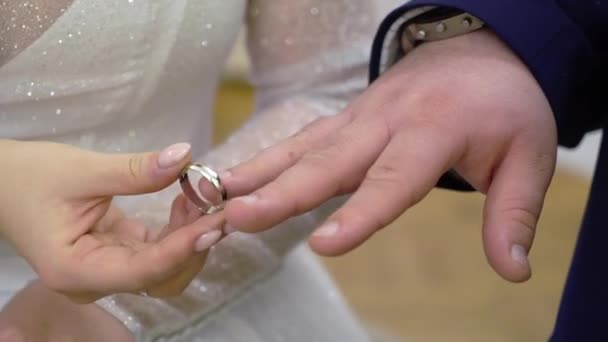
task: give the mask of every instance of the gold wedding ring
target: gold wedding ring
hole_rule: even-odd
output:
[[[189,201],[190,200],[203,214],[212,214],[222,210],[225,202],[227,199],[227,193],[217,172],[210,168],[204,165],[195,163],[191,163],[184,168],[181,173],[179,179],[183,192]],[[219,201],[215,201],[215,203],[210,199],[204,197],[204,195],[201,195],[196,191],[189,178],[189,172],[194,172],[198,174],[208,182],[218,194]]]

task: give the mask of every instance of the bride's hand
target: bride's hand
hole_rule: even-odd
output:
[[[126,217],[110,203],[113,195],[133,195],[158,191],[168,186],[176,180],[180,171],[190,159],[190,147],[186,144],[174,145],[159,153],[127,154],[108,155],[86,151],[60,144],[40,142],[23,142],[0,140],[0,150],[3,156],[3,164],[0,170],[0,232],[34,268],[46,286],[79,302],[90,302],[109,294],[124,292],[139,293],[143,291],[158,297],[175,295],[188,285],[203,263],[206,249],[218,239],[224,220],[222,215],[188,217],[185,198],[179,196],[174,202],[170,224],[161,237],[153,237],[141,222]]]

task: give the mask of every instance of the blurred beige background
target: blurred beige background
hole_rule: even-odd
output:
[[[486,263],[481,244],[480,228],[483,199],[479,194],[463,194],[438,190],[392,225],[374,236],[372,240],[356,251],[340,258],[323,259],[355,311],[370,326],[393,335],[400,341],[494,341],[546,341],[552,327],[585,203],[597,140],[595,135],[577,152],[560,152],[561,164],[550,190],[531,259],[534,275],[528,283],[516,285],[507,283],[494,274]],[[217,121],[217,141],[222,140],[245,119],[251,110],[253,92],[242,79],[247,70],[246,58],[240,45],[230,62],[216,105]]]

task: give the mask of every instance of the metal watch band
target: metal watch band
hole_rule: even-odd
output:
[[[404,52],[408,52],[421,43],[446,39],[465,34],[478,30],[484,26],[484,23],[479,19],[467,13],[461,13],[449,17],[437,20],[418,20],[415,18],[404,25],[401,37],[401,46]]]

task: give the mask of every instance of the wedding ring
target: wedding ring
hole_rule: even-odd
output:
[[[222,210],[224,204],[227,199],[227,193],[221,182],[219,175],[213,169],[201,164],[191,163],[184,168],[181,173],[179,179],[184,194],[199,210],[205,214],[212,214]],[[219,202],[215,203],[211,200],[199,195],[191,183],[188,173],[192,171],[200,175],[211,185],[217,193],[219,198]]]

